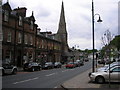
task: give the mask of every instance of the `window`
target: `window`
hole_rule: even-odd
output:
[[[8,21],[9,13],[6,9],[5,11],[4,16],[4,21]]]
[[[112,70],[114,72],[120,72],[120,67],[117,67]]]
[[[7,42],[11,42],[11,36],[12,36],[10,31],[9,33],[8,31],[7,36]]]
[[[33,29],[33,21],[31,21],[31,25],[30,28]]]
[[[33,45],[33,38],[34,37],[30,36],[30,45]]]
[[[0,41],[3,41],[3,35],[4,34],[0,33]]]
[[[10,50],[6,50],[6,52],[5,56],[6,54],[5,58],[6,62],[10,63],[11,59],[11,51]]]
[[[28,39],[27,35],[25,35],[25,39],[24,43],[27,44],[28,44]]]
[[[18,43],[21,43],[22,41],[22,34],[20,32],[18,35]]]
[[[19,26],[22,26],[22,18],[23,17],[19,16]]]
[[[42,40],[42,48],[44,48],[44,40]]]

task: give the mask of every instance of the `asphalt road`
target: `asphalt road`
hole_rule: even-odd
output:
[[[67,80],[68,80],[76,76],[77,75],[82,73],[87,70],[91,68],[92,64],[90,60],[89,62],[85,62],[84,66],[79,67],[71,69],[67,69],[63,67],[58,69],[42,70],[43,71],[29,72],[18,72],[18,74],[16,75],[11,75],[3,76],[2,81],[2,88],[56,88],[61,85],[61,84]]]

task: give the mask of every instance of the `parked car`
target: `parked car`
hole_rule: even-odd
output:
[[[75,66],[74,62],[70,62],[66,64],[65,67],[68,68],[75,68],[76,64]]]
[[[90,60],[87,58],[85,58],[84,61],[87,62]]]
[[[0,66],[1,72],[2,70],[2,75],[9,74],[17,74],[17,70],[18,70],[16,66],[9,64],[3,64],[1,68]]]
[[[97,71],[105,71],[109,68],[109,64],[108,64],[103,67],[98,68]],[[110,64],[110,68],[118,65],[120,66],[120,62],[114,62]]]
[[[59,62],[55,62],[54,64],[54,68],[61,68],[62,64]]]
[[[37,71],[41,70],[41,65],[39,63],[35,62],[28,62],[30,63],[25,63],[23,67],[24,71],[32,71],[33,72],[39,70]]]
[[[80,65],[84,65],[84,61],[82,60],[80,60]]]
[[[54,68],[54,64],[51,62],[47,62],[41,67],[44,69],[50,69]]]
[[[80,63],[76,61],[74,62],[75,66],[76,67],[80,67]]]
[[[107,67],[107,70],[102,72],[94,72],[89,74],[89,76],[92,82],[93,81],[94,81],[98,83],[103,83],[109,81],[109,70]],[[115,67],[111,67],[110,70],[110,81],[113,82],[120,82],[120,76],[119,78],[120,74],[120,66],[113,66]]]

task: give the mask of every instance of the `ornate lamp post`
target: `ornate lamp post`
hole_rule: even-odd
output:
[[[95,64],[94,66],[94,59],[95,61],[94,56],[95,55],[94,48],[94,17],[95,15],[99,15],[99,20],[98,18],[97,22],[102,22],[102,21],[99,14],[95,14],[94,16],[94,4],[93,0],[92,1],[92,31],[93,35],[92,33],[93,39],[92,37],[93,41],[93,59],[92,68],[92,72],[96,71],[95,70],[95,66],[94,68]],[[96,63],[97,63],[97,62],[96,61]]]

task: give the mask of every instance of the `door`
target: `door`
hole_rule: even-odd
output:
[[[118,66],[114,67],[111,71],[110,76],[111,74],[111,81],[115,82],[113,81],[117,82],[115,81],[119,82],[118,81],[120,82],[120,76],[119,78],[120,74],[120,66]]]

